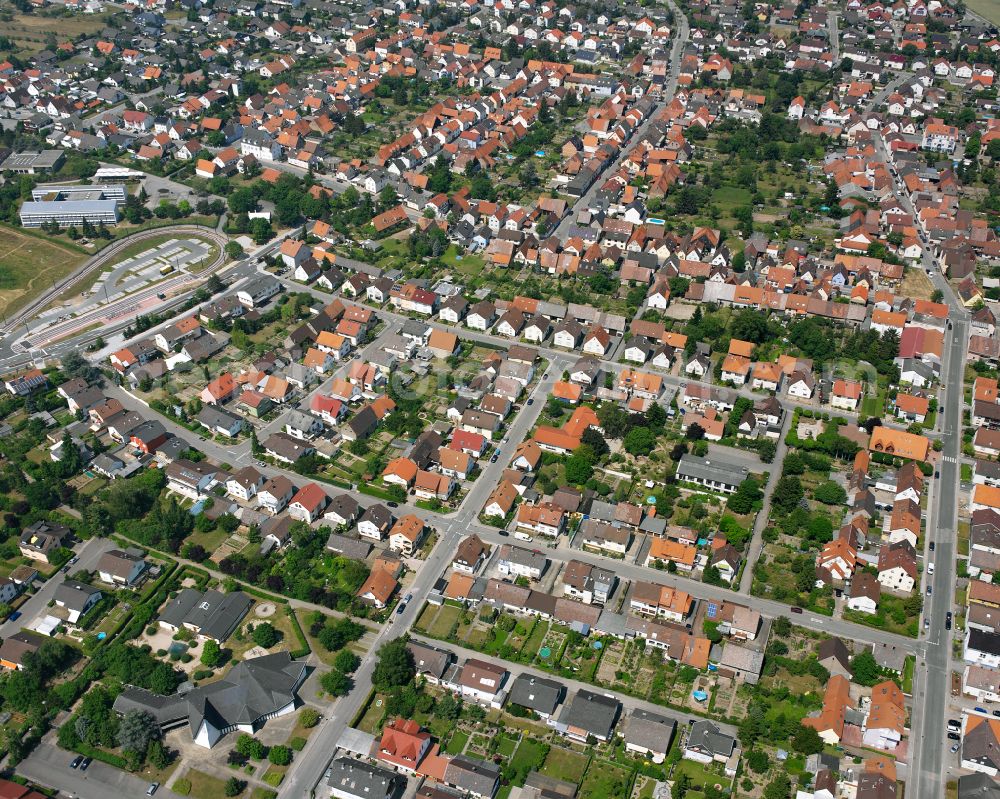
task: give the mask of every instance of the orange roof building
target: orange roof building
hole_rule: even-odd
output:
[[[690,572],[694,566],[697,553],[697,547],[667,538],[655,537],[652,540],[645,564],[650,567],[654,562],[674,562],[679,569]]]
[[[837,745],[843,736],[847,708],[854,707],[854,703],[850,696],[850,683],[843,675],[837,674],[830,677],[824,697],[823,707],[818,717],[802,719],[802,726],[814,727],[826,744]]]
[[[911,460],[926,461],[930,445],[929,440],[924,436],[897,430],[880,425],[873,430],[869,444],[869,451],[880,452]]]

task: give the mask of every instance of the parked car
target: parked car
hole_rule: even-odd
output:
[[[15,621],[22,616],[22,611],[15,611],[11,613],[8,619],[10,621]]]
[[[947,723],[947,727],[949,731],[960,731],[961,727],[960,721],[955,719],[950,719]]]
[[[988,715],[988,711],[984,708],[978,706],[974,708],[975,713],[976,712],[984,715]]]
[[[927,571],[928,575],[933,575],[934,573],[935,565],[933,562],[929,562],[927,566]]]
[[[801,614],[803,613],[803,609],[800,607],[795,606],[791,607],[791,613]]]
[[[930,596],[932,593],[932,587],[933,586],[929,585],[926,588],[926,595]]]
[[[948,611],[946,615],[946,619],[945,624],[947,630],[951,630],[952,626],[952,612]]]
[[[950,752],[954,753],[958,752],[959,748],[960,748],[960,744],[956,743],[950,748]]]
[[[929,544],[929,548],[931,552],[935,551],[935,543],[936,542],[932,541]]]
[[[83,757],[78,755],[70,763],[70,769],[77,769],[83,761]]]
[[[529,406],[533,405],[534,401],[534,399],[529,397],[526,404]]]
[[[86,771],[92,761],[92,758],[86,756],[81,763],[79,769],[81,771]]]
[[[159,786],[159,782],[152,782],[148,787],[146,793],[147,796],[151,796],[156,793]]]
[[[960,736],[959,733],[955,732],[948,732],[947,734],[947,738],[951,740],[956,740],[956,741],[960,740]]]
[[[390,501],[386,504],[390,507],[394,508],[398,508],[399,504],[398,503],[393,501]]]

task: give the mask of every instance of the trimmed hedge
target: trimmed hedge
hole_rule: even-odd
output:
[[[107,752],[101,749],[93,747],[81,741],[75,748],[78,753],[86,757],[90,757],[124,771],[128,771],[128,764],[125,758]]]
[[[285,610],[290,620],[292,629],[299,643],[299,648],[289,653],[291,657],[296,659],[308,656],[312,651],[307,639],[302,629],[299,621],[293,609],[290,605],[286,605]]]

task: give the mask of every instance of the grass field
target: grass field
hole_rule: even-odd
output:
[[[13,40],[19,49],[19,54],[40,52],[53,44],[76,38],[82,34],[88,36],[99,32],[107,25],[108,14],[32,14],[15,13],[13,21],[4,23],[3,34]],[[50,40],[54,32],[55,38]]]
[[[929,300],[934,291],[934,287],[926,273],[921,269],[908,267],[904,271],[904,276],[901,284],[900,291],[900,295],[918,299],[924,299]]]
[[[591,764],[581,785],[579,795],[580,799],[624,799],[627,793],[630,780],[630,772],[619,766],[603,761],[599,762],[595,760]]]
[[[574,782],[578,781],[587,764],[587,757],[564,748],[554,745],[550,750],[543,766],[539,771],[543,774],[556,778]]]
[[[997,0],[966,0],[965,4],[968,9],[988,20],[989,22],[1000,25],[1000,2]]]
[[[32,298],[65,277],[83,262],[87,256],[74,248],[4,225],[0,225],[0,313],[8,315],[29,302]]]
[[[191,784],[190,796],[200,799],[216,799],[225,795],[225,782],[222,780],[202,772],[191,769],[184,776]]]

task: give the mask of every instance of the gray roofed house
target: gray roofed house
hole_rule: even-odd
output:
[[[195,743],[210,749],[227,733],[238,730],[252,734],[261,728],[266,720],[293,712],[297,703],[297,691],[307,675],[306,664],[293,660],[287,651],[238,662],[224,678],[181,694],[167,697],[142,689],[128,688],[114,702],[115,711],[122,714],[134,709],[146,710],[154,717],[162,728],[169,729],[187,722]]]
[[[23,669],[25,656],[36,652],[48,638],[30,630],[22,630],[7,637],[0,646],[0,665],[9,669]]]
[[[347,525],[351,523],[357,515],[359,510],[359,504],[354,498],[347,494],[339,494],[332,497],[324,513],[324,518],[334,522],[339,525]]]
[[[331,533],[326,542],[326,549],[352,560],[364,560],[371,553],[372,545],[368,542],[352,536],[344,535],[337,533]]]
[[[296,439],[284,433],[273,433],[262,444],[267,454],[279,460],[293,464],[303,457],[311,454],[316,451],[310,444]]]
[[[691,727],[682,757],[704,763],[715,761],[725,762],[731,757],[737,745],[735,738],[722,732],[718,725],[710,721],[698,720]]]
[[[625,743],[628,751],[650,756],[654,763],[662,763],[670,747],[677,728],[676,720],[668,717],[639,708],[633,710],[624,721],[619,732]]]
[[[341,432],[344,439],[350,441],[361,440],[367,437],[376,427],[378,423],[378,418],[371,406],[366,405],[358,411],[356,415],[348,421],[346,426],[342,428]]]
[[[732,673],[737,677],[749,684],[756,684],[759,680],[764,660],[764,653],[739,646],[733,643],[727,643],[723,649],[722,655],[718,662],[720,673],[724,670]]]
[[[499,786],[500,771],[499,767],[491,763],[463,755],[456,755],[445,767],[444,782],[450,786],[482,799],[492,797],[495,793]]]
[[[574,799],[579,791],[576,783],[544,775],[532,770],[527,776],[524,786],[521,790],[521,799]],[[517,795],[513,791],[512,796]]]
[[[160,625],[175,632],[182,627],[192,630],[200,637],[214,640],[220,644],[224,643],[233,632],[250,609],[252,601],[247,595],[239,591],[223,594],[215,590],[202,592],[186,587],[165,608],[158,620]]]
[[[101,590],[77,580],[66,579],[57,587],[54,596],[56,606],[66,609],[68,622],[75,625],[82,616],[100,600],[102,596]]]
[[[497,558],[497,570],[502,576],[525,577],[538,580],[547,568],[548,558],[541,552],[509,544],[505,544],[500,547]]]
[[[961,776],[958,781],[958,799],[1000,799],[1000,784],[985,773],[974,773]]]
[[[454,654],[450,651],[417,641],[410,640],[407,644],[407,648],[413,657],[417,672],[422,675],[430,682],[436,684],[444,675],[448,668],[454,660]]]
[[[852,673],[850,669],[850,655],[844,642],[836,636],[822,641],[817,650],[817,661],[822,665],[833,675],[839,674],[851,680]]]
[[[331,764],[327,785],[331,788],[332,796],[338,799],[391,799],[400,794],[406,785],[406,778],[394,772],[373,766],[361,761],[346,757],[340,757]]]
[[[196,421],[212,433],[220,433],[229,437],[234,437],[243,429],[244,421],[241,417],[225,410],[211,405],[205,405],[196,417]]]
[[[511,685],[508,695],[508,702],[528,709],[545,719],[550,718],[564,697],[564,687],[561,683],[530,673],[525,673],[518,676]]]
[[[556,727],[568,737],[585,743],[591,735],[601,741],[609,740],[622,706],[618,700],[586,689],[580,689],[560,715]]]
[[[681,459],[677,468],[677,479],[698,484],[708,488],[726,493],[734,493],[738,487],[748,476],[749,472],[747,468],[724,460],[703,458],[686,453]]]
[[[40,520],[23,529],[19,544],[22,555],[34,559],[48,562],[49,556],[52,552],[62,546],[64,539],[73,532],[65,526],[42,520]]]
[[[133,550],[122,551],[115,549],[104,553],[98,562],[97,571],[102,581],[110,584],[132,586],[148,566],[140,552]]]
[[[978,714],[969,714],[965,720],[964,736],[961,742],[961,764],[962,768],[995,776],[1000,767],[1000,741],[990,720]]]

